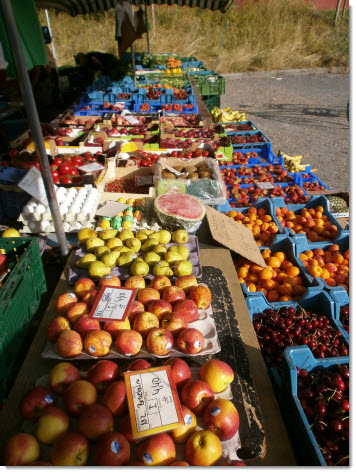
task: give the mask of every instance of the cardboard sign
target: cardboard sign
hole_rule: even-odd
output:
[[[139,187],[142,186],[152,186],[153,184],[153,177],[152,175],[150,176],[135,176],[135,186]]]
[[[77,169],[82,172],[86,173],[90,173],[100,171],[105,169],[105,168],[102,164],[95,162],[94,162],[87,165],[79,166]]]
[[[174,381],[172,375],[170,366],[165,366],[124,373],[129,412],[132,429],[133,437],[135,439],[163,432],[169,431],[184,425],[184,421],[181,406]],[[146,462],[151,463],[149,458]]]
[[[101,207],[96,211],[96,215],[101,216],[113,217],[117,215],[118,213],[122,212],[129,207],[129,205],[125,203],[121,203],[114,201],[107,201],[106,204]]]
[[[268,182],[259,182],[257,183],[256,184],[257,188],[262,190],[266,190],[275,189],[275,187],[272,183]]]
[[[137,289],[127,288],[122,287],[104,286],[100,291],[95,301],[89,316],[91,318],[103,321],[124,321],[130,313],[137,291]]]
[[[267,267],[251,230],[242,225],[230,218],[208,206],[206,206],[206,213],[210,229],[213,239],[249,260],[265,268]]]
[[[46,193],[43,181],[41,172],[36,167],[32,167],[24,177],[19,181],[18,186],[25,191],[45,205],[48,206],[48,202]]]

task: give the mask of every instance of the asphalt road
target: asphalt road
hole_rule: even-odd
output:
[[[246,113],[246,118],[253,121],[272,141],[275,155],[279,149],[291,156],[303,154],[302,164],[308,164],[317,169],[316,173],[321,180],[333,189],[349,191],[349,124],[346,113],[347,103],[349,99],[349,76],[341,74],[293,74],[265,73],[263,78],[260,74],[225,75],[226,81],[226,94],[221,97],[221,107],[231,106],[232,110],[238,110]]]

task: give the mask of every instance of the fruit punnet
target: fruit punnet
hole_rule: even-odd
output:
[[[170,192],[172,193],[166,193],[156,198],[154,202],[154,209],[161,223],[170,228],[184,228],[186,231],[191,232],[197,230],[205,215],[205,207],[199,200],[192,196],[185,194]]]

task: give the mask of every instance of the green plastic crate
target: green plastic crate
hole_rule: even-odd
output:
[[[42,294],[47,290],[45,277],[37,238],[0,238],[0,249],[4,249],[10,261],[9,267],[12,272],[7,277],[3,286],[0,290],[0,368],[1,372],[0,387],[0,400],[7,396],[8,384],[14,364],[26,335],[31,320],[38,308]]]
[[[201,96],[205,96],[220,95],[225,94],[225,78],[215,73],[208,71],[207,74],[193,74],[194,79]]]
[[[220,97],[220,95],[214,95],[212,96],[202,96],[203,101],[204,101],[206,106],[209,111],[210,112],[216,105],[219,109],[221,104]]]

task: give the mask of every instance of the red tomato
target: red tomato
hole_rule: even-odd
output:
[[[72,167],[69,163],[66,163],[59,166],[58,170],[61,176],[68,175],[73,168]]]
[[[69,173],[66,173],[70,176],[78,176],[78,173],[76,169],[74,168],[72,168]]]
[[[178,152],[177,151],[173,151],[171,154],[172,157],[177,157],[178,156]]]
[[[60,183],[65,184],[72,184],[72,178],[64,176],[61,176],[60,179]]]
[[[55,178],[59,178],[60,176],[60,172],[59,174],[58,170],[52,170],[51,172],[53,180]]]
[[[209,155],[209,151],[208,150],[204,150],[203,149],[202,154],[204,157],[208,157]]]
[[[60,184],[61,182],[59,178],[57,177],[53,177],[53,183],[56,184]]]
[[[75,156],[72,160],[73,165],[79,166],[83,164],[83,160],[82,157],[78,156]]]
[[[54,157],[53,164],[54,165],[58,166],[57,167],[61,165],[62,165],[63,161],[61,158],[57,157],[55,159]]]

